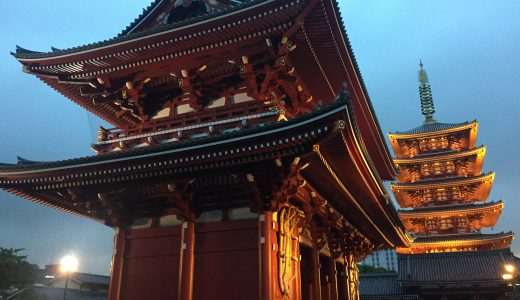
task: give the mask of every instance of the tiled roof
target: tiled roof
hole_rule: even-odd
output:
[[[470,234],[466,233],[462,234],[449,234],[430,236],[421,236],[416,238],[413,243],[415,244],[424,243],[436,243],[440,242],[461,241],[486,240],[499,239],[497,238],[508,237],[514,233],[510,232],[499,232],[501,233],[490,234],[478,233]]]
[[[148,7],[144,8],[141,14],[118,35],[118,36],[122,36],[127,34],[133,29],[142,21],[146,18],[146,16],[156,8],[163,0],[154,0]]]
[[[19,164],[0,164],[0,173],[5,172],[5,173],[14,172],[70,166],[81,164],[109,161],[117,159],[122,159],[140,155],[148,155],[159,154],[165,151],[187,148],[191,146],[202,145],[226,140],[239,137],[272,130],[285,127],[289,127],[320,116],[340,108],[346,106],[348,94],[344,88],[335,101],[331,101],[328,106],[324,107],[317,106],[312,112],[298,116],[285,122],[280,122],[262,125],[263,126],[255,126],[237,131],[217,134],[195,139],[186,139],[174,142],[139,148],[131,149],[124,151],[113,152],[102,155],[83,157],[59,161],[47,162],[30,161],[25,159],[19,160]]]
[[[361,274],[359,275],[360,291],[360,295],[397,295],[403,293],[404,289],[399,286],[397,282],[398,277],[398,273],[392,272],[387,273],[373,273]]]
[[[481,151],[485,151],[486,147],[482,145],[473,149],[460,151],[456,150],[448,150],[429,153],[421,153],[413,157],[407,158],[409,157],[399,158],[394,158],[395,163],[403,164],[407,163],[409,164],[413,164],[424,159],[442,159],[445,157],[453,156],[462,157],[466,156],[475,155]]]
[[[154,0],[148,7],[144,8],[141,14],[118,35],[119,36],[127,35],[140,25],[141,22],[145,21],[148,16],[154,12],[165,0]],[[236,0],[234,1],[222,1],[220,2],[225,2],[230,4],[231,6],[235,6],[241,4],[240,2],[247,2],[252,0],[245,0],[239,1],[241,0]],[[192,18],[196,20],[197,17]]]
[[[410,134],[414,134],[425,133],[444,130],[451,129],[464,126],[476,122],[476,120],[471,122],[455,123],[428,123],[406,131],[398,131],[392,134],[398,135],[401,134],[405,135]]]
[[[472,209],[482,209],[495,206],[504,202],[500,199],[499,201],[480,204],[465,204],[447,205],[443,205],[426,207],[422,207],[413,209],[405,210],[397,210],[401,214],[407,214],[411,215],[415,213],[437,212],[450,211],[456,211]]]
[[[418,188],[428,186],[428,187],[437,185],[442,184],[451,183],[456,186],[458,182],[467,182],[465,181],[477,182],[480,180],[484,180],[485,178],[490,176],[494,176],[494,172],[490,172],[490,173],[478,175],[479,176],[470,176],[466,177],[462,176],[456,177],[447,177],[432,179],[424,180],[420,180],[415,182],[405,183],[394,183],[390,185],[396,188],[413,187],[417,186]]]
[[[398,254],[398,281],[405,284],[435,284],[453,282],[461,283],[480,282],[499,282],[503,281],[501,277],[504,271],[502,266],[506,263],[512,263],[516,265],[517,269],[520,268],[520,259],[514,256],[508,248],[504,250],[488,250],[464,252],[417,254]]]
[[[48,52],[40,52],[28,50],[18,46],[15,53],[10,53],[17,58],[25,59],[34,58],[41,58],[54,57],[77,52],[108,46],[113,44],[138,38],[193,24],[209,19],[210,19],[252,6],[259,3],[265,2],[267,0],[252,0],[235,5],[226,9],[212,11],[210,13],[193,18],[182,20],[174,23],[156,27],[150,30],[141,31],[134,33],[124,34],[144,18],[148,13],[154,7],[155,3],[154,3],[144,10],[142,14],[129,27],[116,37],[105,40],[71,48]]]
[[[110,277],[108,276],[94,274],[80,273],[76,273],[70,276],[70,277],[82,283],[91,284],[105,285],[109,286]]]

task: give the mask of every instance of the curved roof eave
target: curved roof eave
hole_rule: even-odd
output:
[[[478,122],[476,119],[470,122],[456,123],[434,123],[424,124],[420,126],[407,131],[390,133],[388,135],[391,140],[422,137],[426,136],[435,135],[459,131],[469,129],[473,127],[478,126]]]

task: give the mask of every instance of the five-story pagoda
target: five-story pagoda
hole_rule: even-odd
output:
[[[427,74],[421,62],[419,73],[421,109],[425,119],[424,124],[411,130],[388,134],[396,157],[394,163],[399,172],[396,183],[390,186],[399,205],[406,209],[399,212],[406,229],[417,236],[409,248],[398,248],[399,253],[415,253],[451,252],[508,248],[513,237],[513,233],[482,234],[481,227],[494,227],[504,205],[502,201],[486,203],[494,178],[494,172],[482,173],[482,165],[486,150],[485,146],[476,147],[478,124],[477,120],[457,124],[439,123],[433,117],[435,110]]]

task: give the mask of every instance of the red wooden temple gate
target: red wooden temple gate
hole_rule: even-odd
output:
[[[91,146],[99,155],[56,162],[39,162],[20,160],[18,164],[0,166],[0,187],[24,198],[101,222],[116,229],[109,299],[359,299],[356,263],[374,250],[389,247],[405,247],[409,240],[382,183],[395,177],[394,169],[342,25],[335,0],[285,1],[162,1],[156,0],[120,35],[110,40],[70,49],[43,53],[18,48],[14,55],[24,66],[25,71],[34,75],[70,99],[118,127],[113,129],[100,128],[98,143]]]

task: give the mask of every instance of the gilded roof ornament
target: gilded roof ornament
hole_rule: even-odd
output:
[[[436,119],[433,119],[433,115],[435,111],[431,89],[428,80],[428,76],[425,69],[423,67],[422,61],[419,62],[420,69],[418,73],[418,76],[420,84],[419,89],[421,105],[421,109],[422,113],[425,117],[424,124],[436,123]]]

